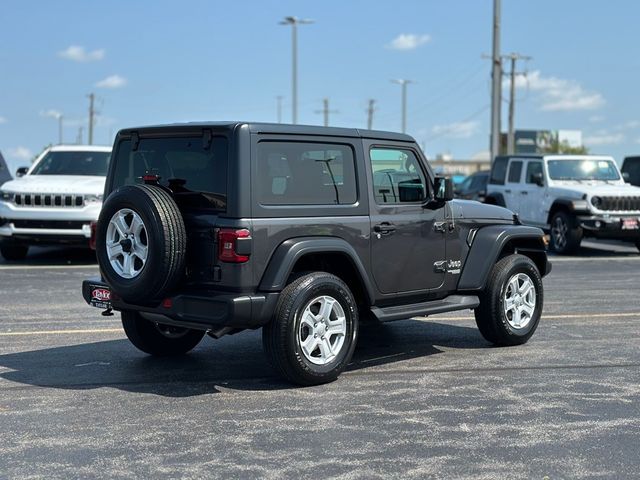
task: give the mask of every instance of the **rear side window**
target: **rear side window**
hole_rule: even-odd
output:
[[[521,178],[522,168],[522,161],[512,161],[510,165],[509,170],[508,183],[519,183]]]
[[[130,139],[120,142],[115,159],[116,163],[113,178],[112,189],[122,186],[144,183],[142,178],[146,173],[160,176],[159,183],[173,191],[179,204],[189,207],[211,208],[221,211],[226,211],[227,196],[228,143],[226,137],[213,137],[209,145],[200,137],[152,138],[140,139],[138,148],[132,152]]]
[[[495,184],[504,185],[505,181],[508,161],[509,158],[499,157],[494,160],[494,163],[491,172],[490,183]]]
[[[357,199],[357,193],[355,177],[354,155],[351,147],[347,145],[323,143],[260,141],[257,148],[258,166],[258,178],[259,202],[264,205],[315,205],[354,204]]]

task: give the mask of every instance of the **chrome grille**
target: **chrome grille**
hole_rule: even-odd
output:
[[[636,196],[620,196],[616,197],[610,196],[601,197],[602,201],[598,208],[604,211],[640,211],[640,197]]]
[[[31,193],[16,193],[13,201],[16,206],[21,207],[39,207],[62,208],[79,208],[84,206],[84,195],[66,194],[53,194]]]

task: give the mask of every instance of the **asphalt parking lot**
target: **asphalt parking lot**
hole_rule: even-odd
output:
[[[98,271],[89,253],[43,250],[34,252],[25,263],[0,265],[0,478],[195,478],[210,477],[233,478],[638,478],[640,466],[640,257],[634,248],[586,243],[579,257],[553,258],[554,270],[545,281],[545,308],[540,328],[527,346],[492,349],[477,332],[471,313],[464,312],[409,320],[363,329],[352,365],[333,384],[303,389],[284,384],[273,374],[262,352],[259,332],[247,332],[217,340],[206,338],[192,354],[182,359],[152,359],[132,348],[121,330],[118,317],[104,317],[83,303],[79,288],[82,279]]]

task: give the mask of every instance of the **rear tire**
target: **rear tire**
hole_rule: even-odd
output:
[[[121,315],[123,328],[128,338],[135,347],[148,354],[155,356],[173,356],[185,354],[197,346],[205,334],[205,331],[196,330],[180,327],[175,327],[163,324],[156,323],[145,319],[139,313],[132,311],[123,311]]]
[[[24,245],[0,245],[0,254],[7,260],[13,261],[17,261],[24,260],[27,255],[29,247]]]
[[[495,264],[489,276],[485,290],[480,297],[480,305],[475,310],[476,323],[482,335],[487,341],[500,346],[520,345],[526,343],[536,330],[539,323],[543,306],[543,288],[541,276],[535,264],[527,257],[515,254],[503,258]]]
[[[292,383],[304,386],[323,384],[335,380],[350,361],[356,344],[358,329],[358,310],[353,296],[347,285],[339,278],[334,275],[323,272],[314,272],[303,276],[290,283],[281,293],[272,321],[263,328],[263,347],[268,358],[279,374]]]
[[[559,211],[552,216],[551,224],[550,239],[551,249],[557,253],[567,255],[575,253],[579,249],[583,234],[582,228],[578,226],[575,218],[569,214],[563,211]]]
[[[640,241],[636,241],[635,244],[636,248],[640,251]]]

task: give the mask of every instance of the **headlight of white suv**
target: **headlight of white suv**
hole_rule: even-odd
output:
[[[591,199],[591,203],[594,207],[599,208],[602,206],[602,198],[598,196],[593,196]]]
[[[0,190],[0,200],[7,201],[13,201],[13,200],[15,197],[15,193],[6,191]]]
[[[84,204],[85,206],[94,205],[97,203],[102,202],[103,198],[103,194],[98,194],[100,195],[85,195],[84,198]]]

